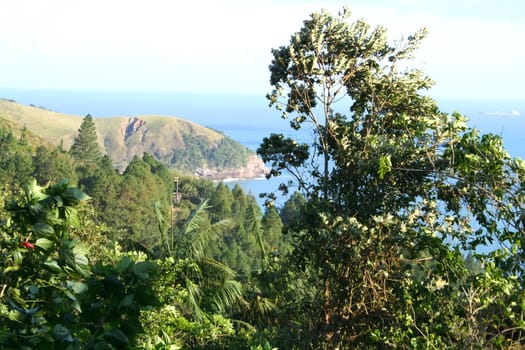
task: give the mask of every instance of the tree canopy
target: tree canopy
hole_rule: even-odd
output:
[[[345,10],[337,16],[324,12],[314,13],[291,38],[289,44],[272,51],[270,104],[280,110],[294,130],[310,126],[315,140],[310,144],[302,144],[289,137],[274,134],[264,139],[258,151],[263,160],[272,164],[271,176],[287,171],[294,176],[306,199],[300,219],[295,220],[294,264],[297,270],[316,277],[317,308],[304,311],[310,322],[303,331],[314,335],[304,341],[312,347],[366,346],[372,344],[403,345],[408,341],[428,347],[449,346],[466,347],[513,343],[506,334],[522,326],[522,316],[489,331],[486,324],[506,316],[505,305],[524,296],[519,281],[523,269],[521,237],[523,233],[521,219],[523,191],[521,185],[525,169],[523,161],[512,158],[504,151],[501,138],[495,135],[482,135],[467,126],[465,116],[440,112],[436,102],[424,93],[433,82],[420,71],[411,67],[410,61],[427,31],[422,30],[390,45],[384,28],[371,26],[362,20],[350,22],[350,12]],[[469,271],[462,256],[470,250],[485,269],[479,275]],[[464,300],[467,294],[476,299],[479,309],[491,308],[495,315],[472,314],[472,305]],[[516,293],[510,296],[494,285],[514,286]],[[457,317],[470,319],[459,326],[452,325]],[[494,292],[492,300],[482,298]]]

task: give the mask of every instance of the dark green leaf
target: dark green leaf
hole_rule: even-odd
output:
[[[118,348],[120,348],[125,347],[129,345],[129,340],[127,336],[121,331],[117,329],[112,329],[104,333],[104,340],[105,340],[114,346]]]
[[[70,330],[64,326],[60,324],[56,324],[54,328],[53,329],[53,336],[56,341],[61,343],[66,342],[72,342],[74,341],[72,336]]]
[[[158,269],[158,267],[155,263],[144,261],[143,262],[139,262],[134,265],[132,271],[133,269],[133,272],[137,277],[138,278],[142,280],[146,280],[150,278],[150,275],[155,273]]]
[[[54,236],[55,232],[54,228],[50,225],[45,223],[39,222],[32,226],[33,233],[34,232],[40,235]]]

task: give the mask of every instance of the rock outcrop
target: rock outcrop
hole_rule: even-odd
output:
[[[129,137],[133,135],[142,127],[146,124],[146,122],[136,117],[131,117],[126,120],[125,119],[121,125],[121,131],[123,135],[124,141],[126,141]]]
[[[269,170],[261,159],[255,155],[251,155],[248,159],[246,166],[239,168],[220,169],[216,169],[200,168],[195,171],[194,175],[198,177],[205,178],[212,180],[246,179],[252,179],[263,178],[269,171]]]

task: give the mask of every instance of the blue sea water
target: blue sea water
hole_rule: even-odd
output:
[[[258,95],[192,94],[160,92],[73,91],[0,89],[0,98],[12,99],[23,104],[40,106],[58,112],[83,116],[89,113],[94,117],[153,115],[168,115],[190,120],[222,132],[253,150],[257,149],[263,138],[273,132],[278,132],[291,136],[295,134],[289,127],[287,121],[281,119],[278,111],[269,107],[264,94]],[[503,136],[505,147],[512,156],[525,158],[525,99],[520,101],[437,100],[443,112],[460,112],[469,118],[469,126],[473,126],[486,133],[490,132]],[[288,181],[286,177],[269,180],[244,180],[230,183],[231,187],[237,182],[247,191],[257,196],[261,192],[274,191],[283,180]],[[302,141],[308,141],[308,132],[300,135]]]

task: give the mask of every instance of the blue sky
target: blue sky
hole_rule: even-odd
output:
[[[525,2],[521,0],[368,0],[342,1],[286,0],[208,0],[204,1],[122,0],[95,0],[85,1],[63,0],[4,0],[0,6],[0,88],[209,92],[263,94],[270,90],[268,66],[271,61],[271,49],[287,43],[292,33],[298,30],[310,13],[323,8],[334,13],[346,5],[353,14],[352,19],[366,19],[370,24],[386,26],[391,41],[409,35],[421,27],[428,27],[430,34],[418,52],[414,66],[421,68],[437,82],[430,94],[438,98],[477,99],[504,99],[525,100],[525,46],[522,39],[525,34]]]

